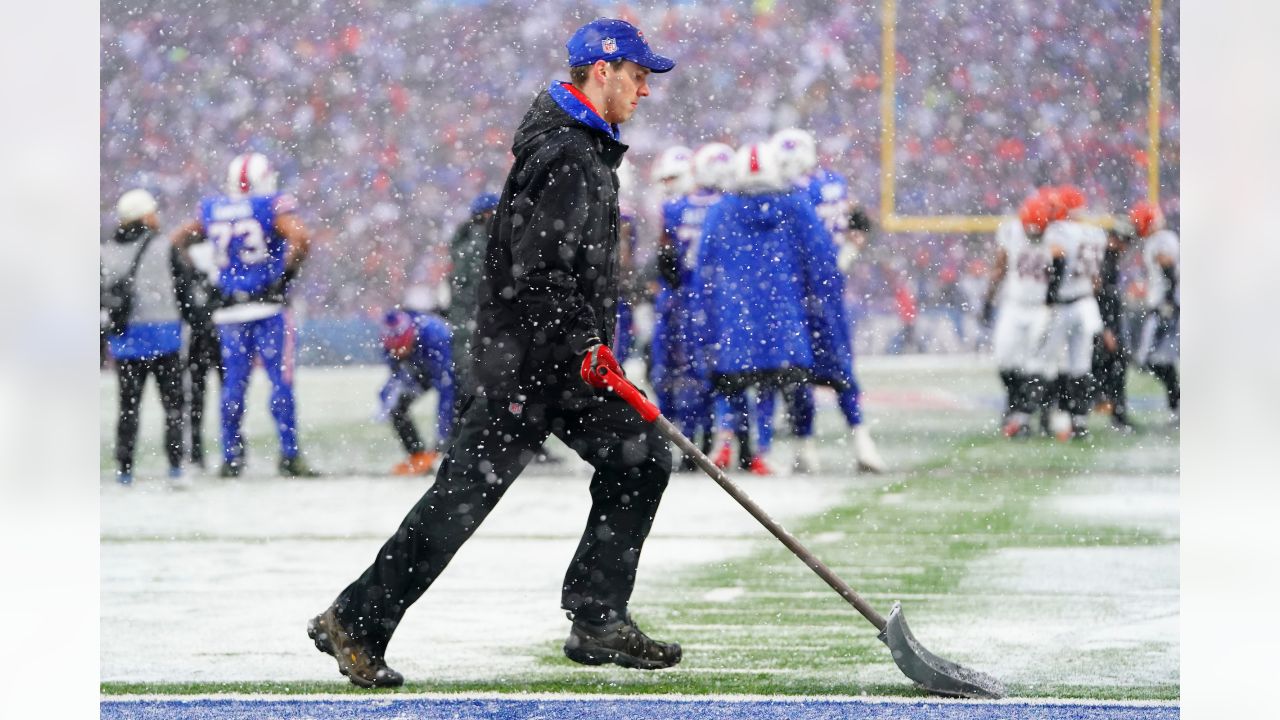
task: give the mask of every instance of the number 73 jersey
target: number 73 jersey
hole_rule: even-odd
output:
[[[278,282],[284,275],[287,242],[275,229],[276,217],[296,211],[296,201],[286,193],[254,196],[217,196],[204,199],[201,205],[201,219],[206,235],[213,245],[218,273],[218,286],[226,304],[249,302],[283,302],[284,297],[268,297],[281,286]]]

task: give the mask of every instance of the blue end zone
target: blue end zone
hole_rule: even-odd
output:
[[[359,699],[145,699],[141,700],[107,699],[101,702],[101,720],[243,720],[269,718],[273,720],[400,720],[407,718],[489,718],[495,720],[554,718],[565,720],[672,720],[695,717],[704,720],[863,720],[1005,720],[1016,719],[1057,720],[1176,720],[1180,709],[1175,705],[1051,703],[886,702],[849,700],[720,700],[623,698],[613,699],[581,699],[431,698],[386,696]]]

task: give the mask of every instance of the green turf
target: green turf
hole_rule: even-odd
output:
[[[994,409],[969,403],[936,411],[887,406],[876,410],[876,437],[896,471],[883,477],[852,475],[842,501],[821,514],[789,523],[788,529],[885,614],[894,599],[908,598],[914,618],[976,620],[998,621],[998,609],[987,599],[958,591],[970,562],[996,550],[1016,548],[1125,548],[1177,543],[1177,537],[1125,523],[1083,522],[1043,511],[1046,498],[1087,487],[1096,474],[1177,476],[1178,433],[1162,428],[1158,385],[1140,374],[1130,381],[1135,403],[1148,409],[1136,415],[1149,429],[1129,437],[1112,433],[1098,415],[1089,441],[1064,445],[1045,438],[1011,442],[992,432]],[[563,659],[559,642],[547,641],[530,672],[472,682],[409,682],[400,692],[549,692],[638,694],[921,695],[896,670],[872,627],[762,528],[755,550],[748,555],[663,578],[642,578],[632,603],[639,621],[655,637],[680,639],[686,658],[677,671],[652,673],[575,666]],[[1051,677],[1009,685],[1010,695],[1032,698],[1172,700],[1180,695],[1175,669],[1171,678],[1062,684]],[[103,683],[104,694],[278,693],[289,694],[363,692],[342,681],[308,683]],[[862,373],[864,386],[888,393],[936,389],[996,397],[995,378],[972,370],[947,370],[928,373],[882,370]],[[354,462],[374,472],[371,457],[385,457],[392,446],[386,430],[317,419],[305,431],[327,460],[358,447]],[[826,467],[844,463],[843,430],[833,410],[823,410],[818,425]],[[1123,667],[1125,650],[1103,650],[1086,661]],[[260,431],[250,438],[269,456],[270,436]],[[944,648],[931,646],[918,624],[912,626],[928,647],[945,656]],[[715,596],[730,589],[738,594],[729,603]],[[318,412],[331,400],[320,398]]]

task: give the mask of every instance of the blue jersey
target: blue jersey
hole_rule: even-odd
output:
[[[680,259],[680,272],[682,285],[689,287],[695,273],[703,222],[708,209],[720,199],[720,193],[713,191],[701,190],[694,193],[678,197],[663,203],[663,230],[674,242],[677,255]]]
[[[810,177],[808,185],[808,195],[828,231],[835,235],[848,230],[848,217],[852,208],[847,180],[839,174],[824,168],[819,168]]]
[[[416,337],[412,348],[406,357],[399,359],[384,351],[384,359],[391,371],[391,376],[380,392],[383,414],[390,413],[402,396],[415,399],[433,387],[439,394],[437,413],[437,437],[442,441],[451,434],[455,389],[455,381],[451,349],[451,331],[447,323],[436,314],[408,311],[415,327]]]
[[[218,271],[218,285],[225,305],[252,301],[284,302],[280,281],[284,275],[287,241],[275,229],[276,218],[295,211],[297,205],[291,195],[284,194],[233,197],[217,196],[204,199],[201,204],[201,220],[205,233],[213,244]]]

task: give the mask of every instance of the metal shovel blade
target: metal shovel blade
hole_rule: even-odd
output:
[[[926,691],[942,695],[966,698],[997,699],[1003,697],[1006,691],[1002,683],[987,674],[969,669],[935,655],[922,646],[912,634],[902,613],[900,603],[895,602],[884,628],[878,636],[890,649],[895,662],[903,673]]]

